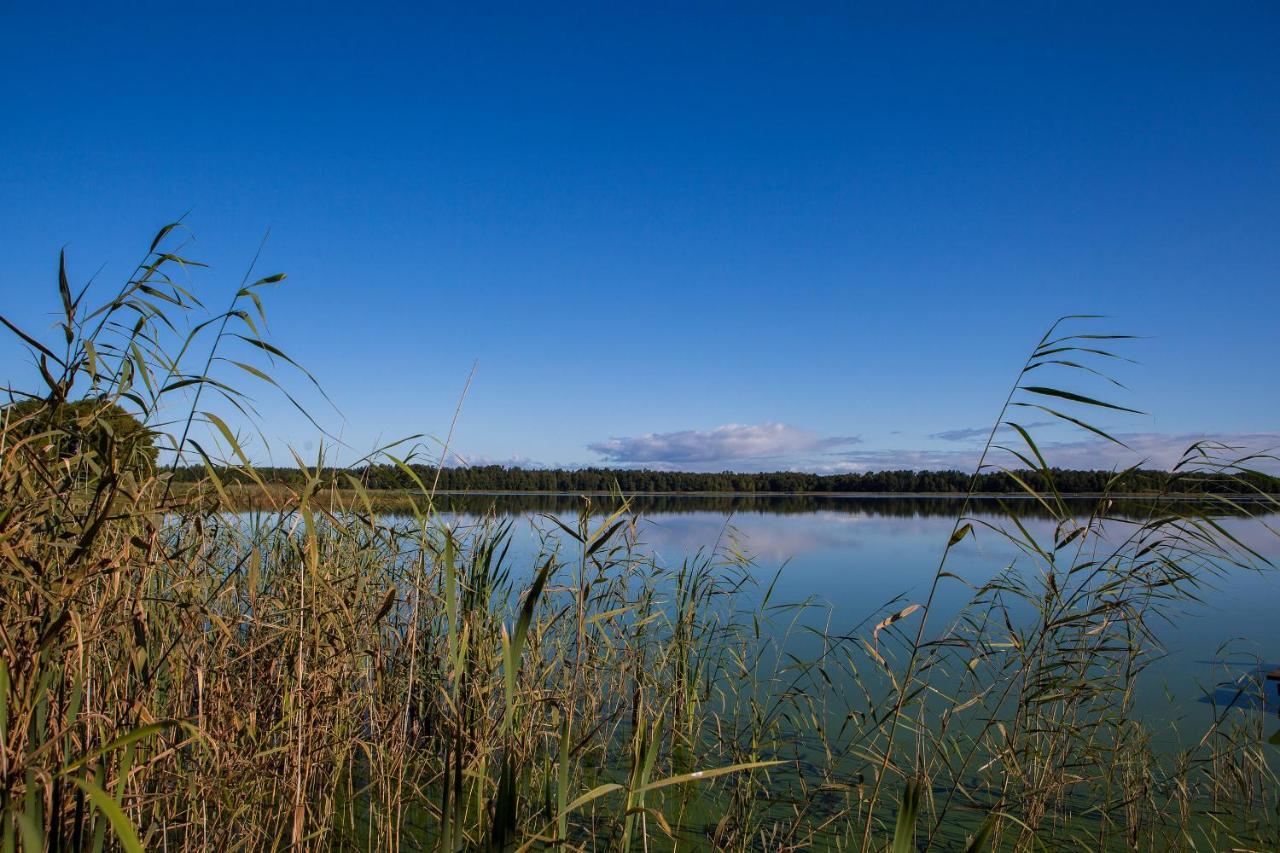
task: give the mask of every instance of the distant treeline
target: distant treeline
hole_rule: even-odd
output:
[[[963,494],[969,490],[972,474],[960,471],[883,471],[826,475],[793,472],[737,473],[708,473],[598,468],[563,470],[495,466],[447,467],[438,472],[433,466],[415,465],[409,467],[422,482],[443,492],[606,492],[617,486],[625,493],[694,493],[775,494],[828,493]],[[1130,471],[1113,484],[1113,471],[1052,469],[1052,482],[1061,493],[1094,494],[1106,491],[1125,494],[1190,493],[1241,493],[1253,486],[1270,493],[1280,492],[1280,479],[1260,474],[1224,475],[1191,472],[1176,474],[1155,470]],[[388,464],[349,469],[325,469],[322,473],[323,486],[348,487],[347,474],[358,479],[366,488],[381,490],[417,489],[413,477],[400,467]],[[985,493],[1011,493],[1023,491],[1014,477],[1001,471],[979,475],[976,490]],[[301,486],[306,475],[297,468],[256,468],[259,477],[270,483]],[[174,477],[181,482],[197,481],[207,475],[203,465],[178,468]],[[1030,471],[1017,474],[1037,489],[1047,487],[1044,476]],[[222,469],[218,475],[229,482],[248,482],[244,474],[231,469]]]
[[[949,494],[880,496],[876,495],[800,494],[778,495],[750,494],[719,494],[705,495],[689,492],[630,497],[630,507],[637,516],[648,517],[709,513],[726,516],[811,514],[821,512],[871,517],[909,518],[930,517],[955,518],[960,512],[962,496]],[[433,507],[446,514],[521,516],[540,514],[570,515],[582,508],[584,500],[592,500],[598,511],[610,511],[618,505],[607,497],[585,498],[575,493],[517,493],[493,494],[456,492],[436,496]],[[968,505],[968,516],[1009,516],[1053,519],[1052,512],[1037,500],[979,495]],[[373,507],[377,512],[404,513],[425,503],[410,492],[383,490],[369,492]],[[1161,502],[1146,495],[1112,500],[1106,514],[1113,518],[1149,518]],[[1096,498],[1069,495],[1065,504],[1083,518],[1098,508]],[[1236,514],[1231,508],[1215,502],[1211,507],[1216,517]],[[261,503],[257,508],[269,508],[270,501]],[[1257,512],[1257,501],[1254,505],[1248,512]],[[251,495],[254,489],[243,490]]]

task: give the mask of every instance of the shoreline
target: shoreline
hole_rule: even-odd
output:
[[[681,491],[638,491],[622,493],[623,498],[791,498],[827,498],[843,500],[883,500],[896,498],[950,500],[978,499],[985,500],[1040,500],[1050,495],[1038,497],[1021,492],[979,492],[971,494],[948,492],[805,492]],[[1212,500],[1219,497],[1243,504],[1280,500],[1280,495],[1192,493],[1174,493],[1163,495],[1142,492],[1130,493],[1060,492],[1061,498],[1071,500],[1095,500],[1105,498],[1116,500],[1157,500],[1182,502]],[[615,492],[601,490],[574,491],[568,490],[442,490],[434,491],[434,496],[470,497],[615,497]],[[371,489],[366,490],[369,495],[425,497],[422,492],[411,489]],[[257,489],[256,484],[227,484],[231,489]],[[355,489],[343,487],[338,489],[324,488],[317,490],[324,492],[332,491],[355,493]],[[268,488],[291,488],[287,485],[268,483]]]

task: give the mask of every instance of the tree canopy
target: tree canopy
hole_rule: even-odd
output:
[[[718,473],[609,468],[552,469],[493,466],[446,467],[438,472],[431,465],[409,465],[418,479],[442,492],[533,492],[566,493],[607,492],[616,486],[627,493],[822,494],[826,493],[963,494],[969,490],[973,474],[961,471],[890,470],[826,475],[801,472]],[[1267,493],[1276,491],[1276,479],[1252,474],[1230,478],[1195,472],[1177,474],[1156,470],[1135,470],[1124,473],[1115,483],[1116,472],[1105,470],[1051,470],[1054,487],[1066,494],[1203,492],[1240,491],[1242,478]],[[415,490],[414,477],[398,465],[382,464],[349,469],[325,469],[321,474],[322,482],[343,487],[348,473],[369,489]],[[1009,473],[994,471],[978,475],[974,490],[981,493],[1002,494],[1022,492],[1020,484]],[[297,468],[256,468],[257,474],[268,482],[301,486],[307,475]],[[194,481],[207,475],[203,465],[177,469],[177,480]],[[1042,473],[1023,471],[1017,476],[1036,487],[1048,487]],[[219,474],[232,483],[244,477],[233,469],[223,469]]]
[[[31,399],[6,405],[1,411],[7,448],[24,447],[43,458],[70,459],[87,455],[98,465],[111,466],[143,475],[154,472],[158,455],[153,432],[117,403],[100,397],[54,403],[44,399]]]

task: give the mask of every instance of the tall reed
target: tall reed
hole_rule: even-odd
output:
[[[1248,519],[1277,509],[1275,496],[1244,476],[1237,494],[1207,494],[1194,506],[1151,499],[1145,515],[1115,514],[1106,495],[1085,516],[1054,487],[1054,472],[1014,413],[1033,410],[1114,442],[1086,413],[1123,408],[1039,375],[1097,376],[1123,339],[1055,326],[1034,348],[992,433],[982,467],[1006,469],[1052,523],[1038,536],[1011,505],[1000,523],[965,511],[944,543],[932,590],[922,600],[893,602],[861,625],[810,602],[779,602],[731,531],[673,566],[654,560],[626,497],[582,499],[573,517],[546,515],[533,565],[514,564],[509,521],[439,512],[434,491],[397,446],[370,457],[402,468],[418,485],[407,514],[388,515],[354,472],[342,490],[327,489],[325,459],[298,460],[300,488],[268,487],[255,473],[244,436],[216,411],[254,414],[243,380],[288,393],[287,371],[302,370],[265,337],[264,291],[284,276],[246,277],[223,312],[209,314],[184,281],[193,264],[170,246],[182,228],[162,229],[127,284],[93,309],[59,264],[62,317],[53,344],[3,321],[29,351],[40,388],[10,391],[0,435],[0,840],[3,850],[160,849],[813,849],[1266,848],[1277,842],[1276,777],[1262,717],[1233,703],[1173,752],[1161,749],[1134,710],[1134,688],[1158,647],[1152,624],[1207,581],[1264,562],[1218,520],[1219,509]],[[958,582],[948,556],[973,536],[996,536],[1019,549],[1018,561],[973,585],[959,613],[940,612],[937,589]],[[1197,444],[1180,467],[1232,476],[1246,470],[1226,449]],[[194,489],[173,488],[170,466],[192,458],[207,464],[207,478]]]

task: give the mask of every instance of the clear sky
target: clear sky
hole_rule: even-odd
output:
[[[26,328],[47,329],[56,300],[56,252],[66,246],[74,280],[120,281],[159,226],[190,210],[191,255],[214,266],[193,282],[208,297],[233,289],[267,228],[272,232],[259,269],[291,276],[267,301],[275,342],[313,370],[342,412],[317,408],[318,418],[357,450],[410,433],[444,434],[473,361],[479,364],[458,424],[454,448],[470,459],[702,468],[833,470],[963,464],[973,455],[970,431],[991,421],[1028,347],[1060,313],[1110,314],[1098,329],[1140,334],[1119,400],[1151,414],[1105,421],[1158,463],[1191,435],[1280,444],[1280,384],[1275,367],[1280,291],[1280,7],[1273,3],[1137,4],[880,4],[700,4],[466,5],[466,14],[428,4],[24,4],[0,3],[0,312]],[[314,433],[283,401],[265,391],[257,395],[272,449],[313,447]],[[1051,429],[1045,436],[1065,463],[1108,462],[1095,445]],[[19,381],[29,368],[10,341],[0,344],[1,380]]]

